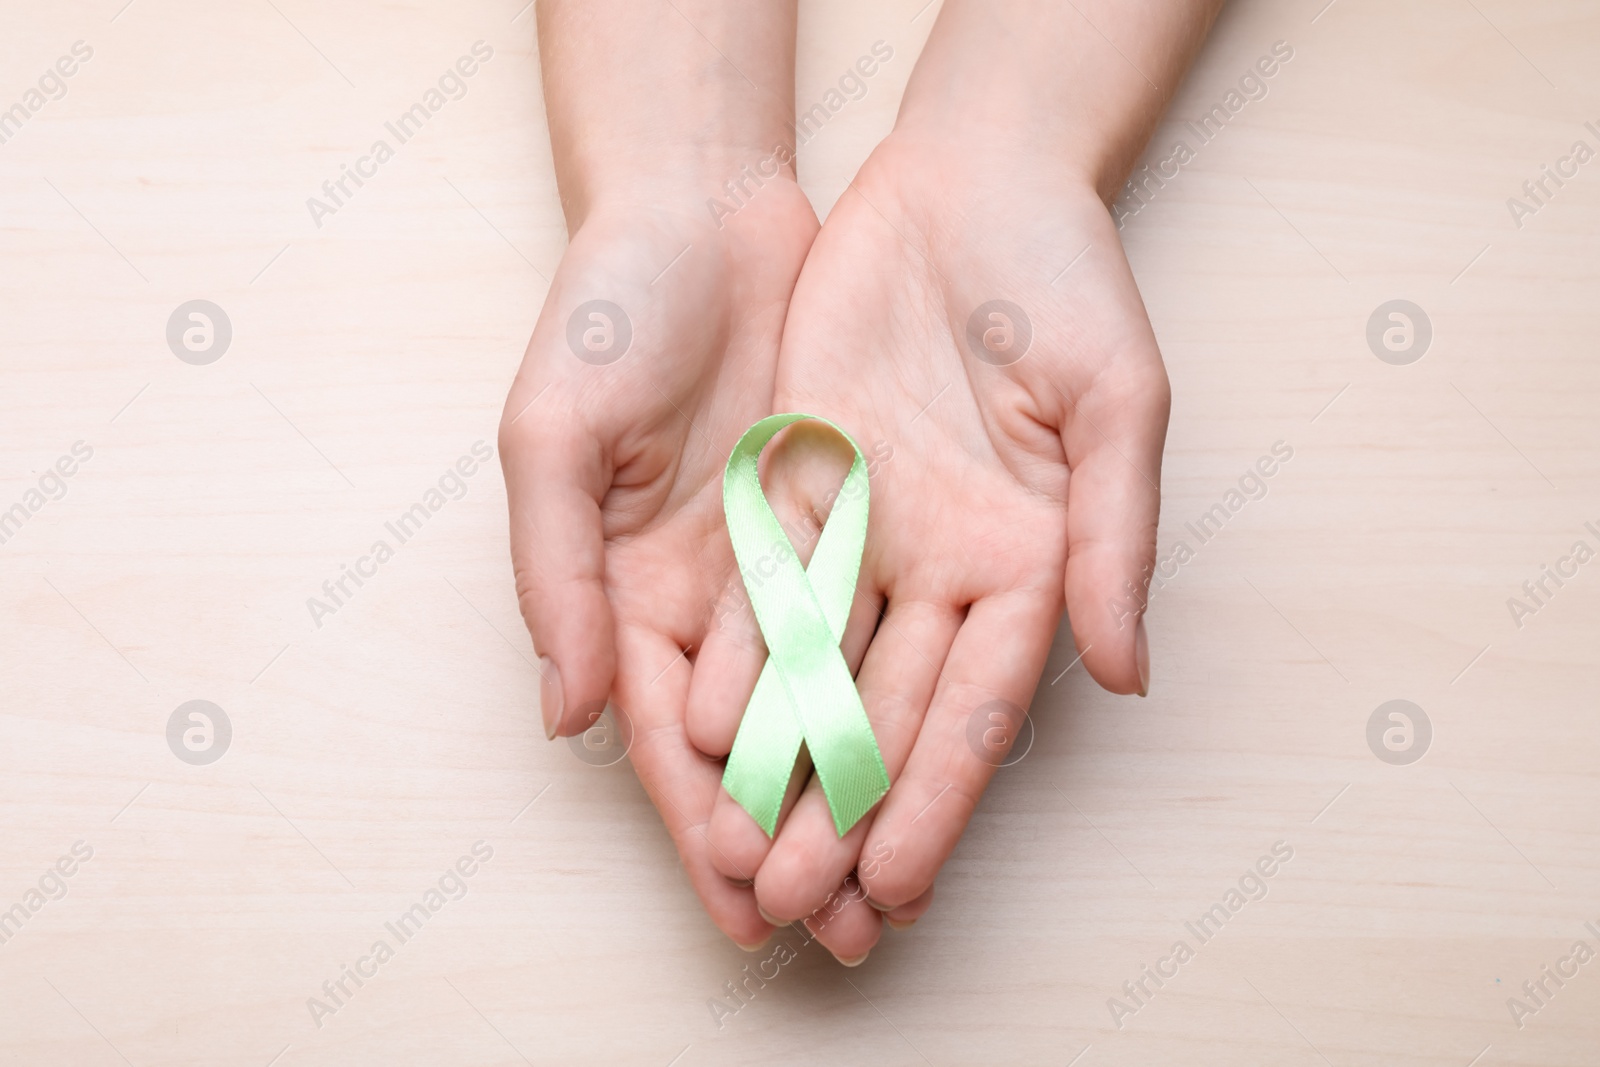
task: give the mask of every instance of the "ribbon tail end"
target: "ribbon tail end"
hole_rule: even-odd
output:
[[[878,804],[889,791],[889,787],[886,781],[873,796],[863,798],[848,806],[833,807],[831,811],[838,836],[842,838],[867,814]]]

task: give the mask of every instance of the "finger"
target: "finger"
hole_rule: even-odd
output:
[[[627,668],[618,674],[614,701],[632,727],[628,754],[639,780],[657,808],[679,852],[684,867],[709,916],[720,929],[741,946],[757,946],[766,940],[773,928],[759,914],[752,889],[733,885],[714,868],[706,825],[719,785],[720,765],[703,757],[690,745],[682,727],[682,705],[687,695],[690,670],[675,642],[662,635],[625,625],[618,633],[618,651]]]
[[[866,902],[863,888],[856,877],[852,876],[827,896],[823,904],[803,920],[807,931],[841,963],[848,967],[860,966],[882,935],[883,917]]]
[[[939,869],[954,848],[1000,758],[971,738],[989,727],[991,714],[1026,707],[1037,685],[1059,620],[1060,602],[1052,590],[1023,590],[989,596],[971,607],[946,660],[935,696],[905,767],[878,812],[866,838],[865,856],[893,855],[892,860],[864,866],[861,876],[872,901],[881,908],[897,908],[914,900],[930,888]]]
[[[711,823],[711,839],[722,861],[735,870],[757,872],[763,866],[773,841],[741,805],[725,791],[719,791]],[[881,596],[859,587],[840,649],[854,674],[860,666],[873,638],[880,615]],[[805,776],[791,777],[789,792],[774,829],[779,835],[797,800],[805,795],[799,787],[805,784]],[[851,867],[847,864],[833,876],[829,886],[837,886]],[[808,908],[785,916],[786,920],[798,919]],[[809,771],[809,763],[802,749],[801,760]]]
[[[604,587],[604,542],[600,503],[611,480],[598,441],[574,424],[512,415],[528,401],[514,390],[500,428],[499,443],[507,490],[512,560],[519,606],[539,658],[541,709],[547,736],[570,735],[587,728],[589,716],[603,707],[611,689],[616,664],[612,611]]]
[[[945,659],[961,625],[963,613],[951,605],[925,600],[906,599],[891,602],[858,674],[858,687],[891,781],[896,781],[911,753]],[[756,888],[759,904],[769,914],[788,921],[813,911],[859,862],[865,870],[875,858],[861,852],[872,817],[866,816],[841,839],[837,833],[825,794],[814,777],[778,834],[757,873]]]
[[[736,884],[752,885],[771,846],[771,840],[750,814],[719,785],[708,833],[713,846],[714,863],[719,872]],[[791,774],[776,825],[782,827],[811,776],[812,766],[808,751],[802,748]]]
[[[930,907],[933,899],[934,888],[930,886],[925,892],[915,899],[901,906],[882,913],[885,923],[894,930],[901,931],[909,929]]]
[[[714,606],[710,627],[697,654],[689,689],[686,724],[691,742],[706,756],[725,758],[731,749],[738,725],[768,655],[741,579],[734,575]]]
[[[1068,551],[1065,579],[1065,597],[1074,638],[1088,670],[1101,685],[1114,693],[1146,693],[1149,685],[1149,655],[1144,616],[1155,560],[1161,460],[1170,406],[1170,387],[1151,338],[1148,356],[1095,380],[1067,416],[1063,437],[1070,472],[1067,514]]]

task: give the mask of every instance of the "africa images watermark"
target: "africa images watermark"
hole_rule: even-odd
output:
[[[9,943],[21,930],[26,923],[47,904],[65,898],[69,890],[67,880],[77,873],[81,864],[87,863],[94,855],[94,848],[83,840],[78,840],[71,847],[69,853],[64,854],[39,877],[35,887],[30,887],[23,895],[20,901],[0,913],[0,946]]]
[[[1176,139],[1165,156],[1140,168],[1125,184],[1112,210],[1118,229],[1123,228],[1127,220],[1142,211],[1162,188],[1198,156],[1198,150],[1217,138],[1227,126],[1249,103],[1265,99],[1269,92],[1268,82],[1295,56],[1293,47],[1287,41],[1279,40],[1272,45],[1270,53],[1262,56],[1238,80],[1236,87],[1229,90],[1220,101],[1202,114],[1198,123],[1185,120],[1184,126],[1196,143],[1192,148],[1186,139]]]
[[[1595,958],[1596,952],[1584,939],[1576,940],[1567,953],[1557,958],[1553,964],[1543,964],[1537,978],[1524,981],[1522,985],[1523,997],[1508,997],[1506,1003],[1509,1014],[1519,1030],[1525,1028],[1528,1018],[1535,1016],[1552,1001],[1567,982],[1577,977],[1582,967]],[[1584,925],[1591,935],[1600,938],[1600,930],[1593,921],[1586,921]]]
[[[223,709],[212,701],[194,698],[180,705],[168,716],[165,733],[169,748],[179,760],[192,766],[204,766],[215,762],[223,757],[229,749],[233,736],[231,719]]]
[[[0,512],[0,544],[8,543],[32,517],[44,508],[48,503],[65,499],[69,489],[68,482],[94,454],[94,448],[82,440],[78,440],[48,468],[38,478],[35,486],[25,490],[18,502]]]
[[[1559,157],[1551,164],[1541,164],[1540,173],[1522,184],[1522,197],[1508,197],[1506,203],[1511,218],[1517,230],[1523,228],[1525,219],[1535,215],[1553,199],[1556,193],[1579,174],[1581,167],[1595,157],[1597,151],[1586,141],[1579,137],[1570,147],[1567,154]],[[1585,121],[1584,128],[1600,142],[1600,127],[1593,121]]]
[[[1269,854],[1264,854],[1226,891],[1221,900],[1202,913],[1196,921],[1182,924],[1199,947],[1214,939],[1228,922],[1242,912],[1247,904],[1265,899],[1269,891],[1269,881],[1294,857],[1294,848],[1285,841],[1279,840],[1272,845]],[[1123,983],[1123,997],[1113,996],[1106,1001],[1112,1022],[1119,1031],[1127,1019],[1141,1011],[1169,981],[1177,977],[1182,966],[1195,958],[1198,950],[1181,937],[1173,943],[1167,953],[1157,958],[1152,965],[1144,965],[1137,977]]]
[[[385,522],[384,529],[395,540],[392,546],[387,538],[376,539],[366,553],[350,563],[340,563],[340,573],[322,584],[322,597],[308,596],[306,603],[314,629],[320,629],[326,616],[335,614],[350,601],[366,581],[377,576],[379,567],[394,558],[398,549],[417,535],[429,518],[443,509],[449,501],[462,499],[468,492],[468,479],[493,457],[493,449],[480,439],[436,480],[436,484],[428,488],[418,501],[392,521]]]
[[[463,55],[437,79],[436,85],[427,89],[421,99],[384,126],[397,145],[404,145],[417,134],[433,115],[441,111],[447,103],[464,98],[468,91],[468,82],[494,55],[494,49],[482,39],[471,44],[470,55]],[[326,199],[313,196],[305,201],[313,223],[320,230],[325,216],[337,214],[366,182],[377,175],[379,166],[392,160],[396,153],[387,140],[380,138],[372,143],[367,153],[354,160],[352,164],[341,164],[339,176],[323,181],[321,192]]]
[[[1508,597],[1506,604],[1514,627],[1520,631],[1525,625],[1525,618],[1535,615],[1551,601],[1556,593],[1580,573],[1580,568],[1596,557],[1596,549],[1582,538],[1574,542],[1567,554],[1558,557],[1553,564],[1543,564],[1537,576],[1522,583],[1523,597]],[[1584,522],[1585,530],[1600,542],[1600,529],[1592,522]]]
[[[821,100],[799,113],[795,122],[789,124],[794,136],[794,149],[780,143],[752,166],[746,163],[736,175],[722,183],[727,202],[715,197],[708,198],[707,207],[713,223],[720,229],[727,219],[747,205],[758,190],[793,161],[796,150],[807,143],[851,101],[859,101],[868,94],[868,80],[895,55],[893,48],[883,40],[878,40],[822,96]]]
[[[867,892],[855,873],[845,880],[841,891],[829,892],[824,904],[807,917],[815,930],[805,923],[800,923],[798,947],[791,943],[787,935],[778,939],[769,953],[753,965],[745,964],[739,974],[724,983],[724,992],[721,996],[707,999],[707,1008],[718,1029],[725,1029],[728,1020],[752,1003],[768,984],[780,976],[784,967],[798,958],[799,952],[814,942],[817,936],[848,903],[864,900]],[[872,847],[872,854],[859,865],[870,878],[895,858],[894,848],[886,842],[880,842]]]
[[[1392,766],[1407,766],[1420,760],[1429,750],[1433,736],[1433,726],[1430,718],[1422,708],[1413,702],[1402,698],[1387,700],[1376,708],[1369,717],[1365,732],[1368,747],[1379,760]]]
[[[1261,455],[1217,501],[1193,521],[1184,523],[1184,529],[1195,543],[1181,537],[1166,555],[1159,555],[1152,567],[1146,566],[1142,587],[1131,580],[1125,581],[1122,596],[1108,600],[1107,605],[1120,630],[1128,620],[1136,620],[1147,606],[1149,597],[1175,579],[1182,569],[1197,557],[1200,549],[1218,536],[1230,520],[1252,502],[1264,499],[1270,491],[1269,481],[1294,457],[1294,448],[1281,439],[1273,443],[1268,453]]]
[[[379,974],[380,968],[395,956],[397,949],[412,940],[432,916],[440,912],[448,903],[461,900],[469,891],[468,881],[494,856],[494,848],[482,839],[471,845],[470,854],[464,854],[421,894],[420,898],[394,920],[383,924],[387,936],[378,936],[366,953],[358,957],[352,966],[341,963],[338,975],[322,984],[321,995],[307,998],[307,1008],[317,1028],[322,1028],[325,1017],[335,1015],[349,1004],[355,992]]]
[[[94,55],[94,49],[81,39],[71,45],[70,54],[61,56],[37,78],[36,86],[25,90],[17,102],[0,111],[0,144],[6,144],[17,135],[32,116],[42,110],[49,102],[62,100],[68,93],[67,81],[79,71],[80,65],[89,61]]]

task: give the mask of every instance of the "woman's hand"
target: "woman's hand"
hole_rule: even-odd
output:
[[[809,204],[791,181],[774,181],[720,230],[701,203],[589,213],[575,235],[557,272],[504,410],[500,438],[509,502],[517,596],[538,652],[545,728],[550,736],[581,733],[612,697],[631,727],[631,759],[669,829],[712,919],[741,944],[759,943],[770,930],[754,908],[751,890],[732,886],[713,870],[704,833],[721,770],[692,749],[684,730],[684,705],[691,667],[682,650],[699,648],[734,566],[720,508],[722,472],[729,450],[746,427],[769,412],[778,346],[790,294],[817,225]]]
[[[998,759],[996,732],[1013,739],[1042,670],[1064,603],[1087,670],[1113,693],[1145,692],[1150,656],[1142,619],[1154,550],[1169,389],[1153,333],[1108,211],[1222,0],[1084,0],[1061,6],[1029,0],[946,0],[907,87],[894,132],[874,153],[827,219],[798,283],[783,341],[774,407],[828,416],[887,459],[872,479],[871,520],[857,601],[842,640],[894,785],[874,814],[837,838],[820,787],[797,773],[775,843],[727,795],[720,795],[711,830],[714,858],[725,875],[759,864],[755,893],[769,918],[805,915],[852,868],[891,923],[913,919],[928,906],[934,877],[966,825]],[[805,443],[797,426],[768,468],[769,492],[782,519],[822,514],[844,471],[843,457]],[[757,651],[696,674],[689,725],[704,751],[726,752],[761,659]],[[866,952],[880,931],[866,928],[832,946],[836,954]]]
[[[550,736],[584,731],[611,697],[620,708],[634,766],[666,822],[697,892],[717,925],[743,946],[761,943],[772,931],[756,910],[748,872],[735,886],[713,869],[705,831],[722,770],[688,743],[684,713],[690,667],[737,577],[722,517],[721,474],[728,454],[744,428],[769,413],[778,345],[792,287],[817,229],[815,214],[794,181],[792,137],[795,9],[793,0],[542,0],[537,9],[541,67],[555,169],[571,238],[506,404],[500,433],[519,603],[540,657],[541,699]],[[875,914],[859,898],[828,922],[834,932]]]
[[[1143,692],[1148,684],[1148,648],[1142,618],[1158,518],[1160,462],[1169,405],[1168,385],[1153,333],[1108,211],[1093,187],[1064,171],[1008,167],[1006,158],[896,134],[878,148],[822,227],[794,292],[779,363],[775,408],[826,415],[883,456],[871,480],[870,529],[855,608],[843,642],[894,786],[878,810],[840,839],[815,779],[801,790],[773,843],[732,799],[721,793],[711,829],[712,863],[728,878],[756,868],[755,894],[767,915],[784,921],[808,914],[857,865],[871,900],[899,921],[920,915],[939,867],[952,851],[994,769],[995,754],[969,740],[994,726],[996,710],[1015,728],[1036,687],[1066,603],[1085,665],[1114,693]],[[827,431],[811,430],[776,441],[767,474],[779,518],[824,514],[848,460],[837,448],[817,448]],[[748,634],[743,662],[726,657],[723,675],[738,686],[697,675],[690,700],[691,732],[708,752],[726,753],[761,658]],[[835,949],[853,956],[871,946],[862,942]]]

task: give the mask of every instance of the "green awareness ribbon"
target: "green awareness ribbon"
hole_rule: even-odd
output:
[[[802,741],[806,744],[841,838],[888,791],[890,783],[872,729],[840,645],[852,604],[867,534],[868,478],[864,456],[848,434],[828,420],[801,412],[767,416],[744,433],[729,458],[724,477],[724,506],[731,541],[769,656],[750,698],[727,763],[722,786],[772,837]],[[758,462],[761,452],[780,430],[804,419],[825,423],[851,443],[855,456],[816,545],[809,567],[802,567],[760,484]]]

